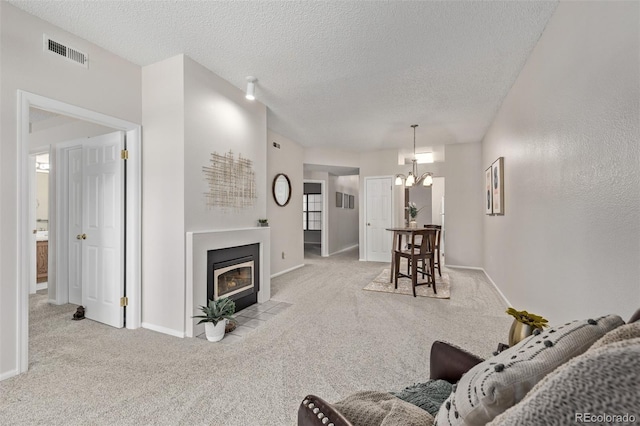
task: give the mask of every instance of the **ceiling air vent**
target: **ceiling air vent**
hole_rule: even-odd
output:
[[[44,50],[61,56],[68,60],[84,67],[84,68],[88,68],[88,55],[78,50],[59,42],[52,39],[46,35],[44,35]]]

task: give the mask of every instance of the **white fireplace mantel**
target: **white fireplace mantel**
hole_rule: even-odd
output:
[[[205,305],[207,297],[207,251],[258,243],[260,247],[260,289],[258,293],[258,303],[263,303],[269,300],[271,295],[270,282],[270,227],[252,227],[246,228],[217,230],[190,232],[186,232],[186,328],[185,333],[187,337],[194,337],[204,332],[204,325],[197,325],[198,320],[191,317],[200,314],[199,306]]]

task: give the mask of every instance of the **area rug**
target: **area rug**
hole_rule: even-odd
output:
[[[409,295],[413,296],[411,280],[407,278],[398,278],[398,288],[394,289],[394,283],[389,281],[390,273],[390,269],[384,269],[381,274],[376,277],[373,281],[363,288],[363,290],[383,292]],[[450,299],[450,279],[447,273],[443,272],[441,277],[436,273],[436,287],[437,295],[430,286],[422,285],[416,287],[416,295],[418,296],[442,299]],[[419,282],[424,281],[419,276]]]

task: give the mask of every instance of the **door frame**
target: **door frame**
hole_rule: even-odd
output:
[[[328,236],[328,210],[329,208],[328,203],[327,184],[329,183],[324,180],[303,179],[303,183],[318,183],[321,185],[321,189],[323,204],[321,228],[321,257],[329,257]]]
[[[28,177],[29,195],[29,223],[33,225],[37,229],[37,178],[36,159],[38,155],[46,154],[50,154],[50,149],[44,150],[41,147],[33,150],[29,150],[28,163],[29,173]],[[31,258],[30,265],[35,265],[37,262],[37,238],[35,234],[31,234],[31,240],[29,249]],[[30,268],[29,274],[30,288],[30,294],[32,294],[39,290],[37,282],[37,268]],[[49,193],[51,184],[50,184],[48,190]]]
[[[364,202],[362,206],[363,212],[363,217],[364,221],[362,225],[364,232],[364,239],[363,237],[364,245],[364,260],[369,262],[368,239],[368,235],[366,223],[367,223],[368,215],[367,207],[368,203],[368,197],[367,184],[369,180],[387,178],[391,180],[392,189],[391,190],[391,226],[393,226],[396,220],[395,207],[394,209],[395,203],[394,176],[390,175],[386,175],[382,176],[370,176],[364,177],[364,186],[363,190],[364,196]],[[391,258],[391,252],[390,255]]]
[[[19,374],[28,371],[29,281],[30,268],[36,267],[29,264],[30,258],[29,249],[30,245],[29,200],[29,108],[34,107],[119,130],[126,132],[128,156],[126,167],[126,204],[127,208],[125,218],[126,227],[125,258],[125,277],[129,302],[126,311],[126,328],[133,329],[139,328],[141,323],[141,126],[137,124],[25,91],[17,90],[17,152],[18,226],[16,230],[18,245],[17,315],[16,346],[16,369]]]

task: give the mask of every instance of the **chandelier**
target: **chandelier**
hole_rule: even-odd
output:
[[[404,180],[404,184],[406,187],[410,187],[414,185],[418,185],[421,183],[425,186],[431,186],[433,182],[433,178],[432,173],[426,172],[418,176],[417,166],[416,149],[416,130],[417,124],[415,124],[410,126],[412,127],[414,132],[413,144],[413,148],[412,171],[410,171],[406,177],[404,174],[396,174],[395,185],[402,185]]]

